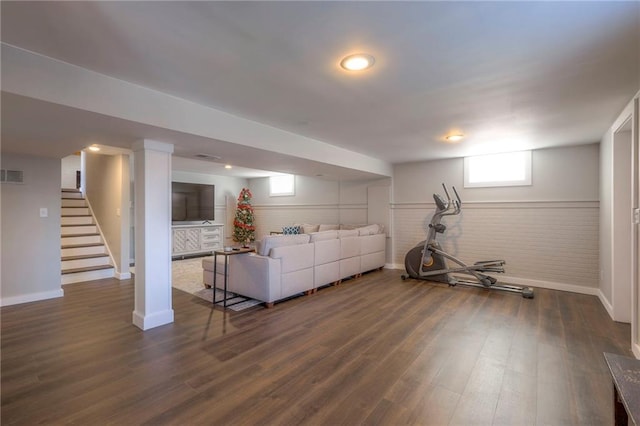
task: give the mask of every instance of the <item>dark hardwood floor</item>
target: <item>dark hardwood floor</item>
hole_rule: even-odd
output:
[[[179,290],[172,291],[175,323],[144,332],[132,325],[133,281],[104,280],[64,286],[64,298],[1,308],[1,424],[69,424],[162,425],[342,424],[523,425],[612,425],[612,384],[601,352],[606,351],[630,356],[630,326],[612,322],[596,297],[538,289],[534,300],[525,300],[518,295],[400,280],[400,271],[382,271],[279,304],[272,309],[257,307],[241,312],[221,312],[202,300]]]

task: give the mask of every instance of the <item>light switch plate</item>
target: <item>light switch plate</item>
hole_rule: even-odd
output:
[[[42,218],[48,217],[48,209],[46,208],[40,208],[40,212],[39,213]]]

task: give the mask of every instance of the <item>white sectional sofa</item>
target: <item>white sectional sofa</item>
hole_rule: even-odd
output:
[[[275,302],[302,293],[310,293],[321,287],[352,277],[358,277],[364,272],[384,267],[385,261],[386,236],[378,225],[370,225],[354,230],[335,230],[316,232],[310,234],[266,236],[258,245],[256,253],[229,256],[228,290],[235,293],[265,302],[269,308]],[[203,279],[206,286],[213,286],[213,256],[203,259]],[[224,283],[223,257],[219,255],[218,260],[216,287],[223,288]]]

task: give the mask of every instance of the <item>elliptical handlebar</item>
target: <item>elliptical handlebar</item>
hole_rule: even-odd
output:
[[[461,210],[461,205],[462,203],[459,195],[455,187],[451,186],[455,195],[456,199],[452,198],[445,184],[442,183],[443,188],[447,198],[446,208],[440,212],[440,216],[451,215],[456,215],[460,214]],[[450,209],[453,208],[453,212],[449,212]]]
[[[456,214],[460,213],[462,204],[461,199],[455,187],[456,186],[452,186],[453,191],[456,197],[456,200],[453,201],[454,205],[454,207],[457,213]]]

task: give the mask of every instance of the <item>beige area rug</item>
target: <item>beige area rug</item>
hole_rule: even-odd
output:
[[[213,294],[213,290],[205,288],[203,281],[202,257],[172,261],[172,286],[178,289],[194,295],[207,301],[212,302]],[[253,299],[248,299],[240,296],[232,297],[234,295],[227,295],[232,300],[227,300],[228,308],[235,311],[240,311],[263,303]],[[224,291],[217,290],[216,299],[222,300],[224,296]],[[221,305],[221,303],[216,304]]]
[[[203,281],[202,257],[198,257],[196,258],[192,258],[172,261],[172,286],[176,288],[195,295],[196,292],[205,288]]]

